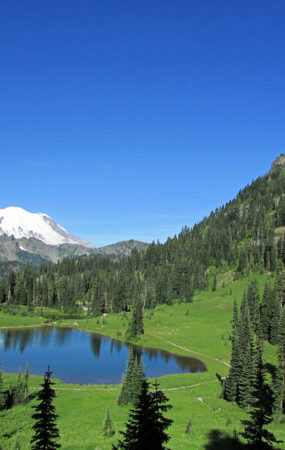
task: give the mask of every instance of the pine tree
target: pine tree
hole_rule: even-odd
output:
[[[29,385],[29,365],[27,362],[24,375],[23,390],[24,388],[24,399],[26,400],[28,395]]]
[[[135,357],[134,352],[132,347],[130,347],[127,367],[125,379],[124,377],[118,401],[118,405],[128,404],[130,403],[135,404],[137,400],[141,390],[142,383],[145,378],[142,363],[141,357],[137,355]]]
[[[251,392],[252,387],[251,384],[251,380],[252,376],[251,367],[252,356],[249,348],[248,348],[246,353],[243,357],[243,363],[238,382],[238,404],[242,407],[246,407],[250,405],[252,399]]]
[[[22,381],[22,376],[21,369],[19,369],[16,384],[13,389],[13,402],[16,406],[17,405],[21,404],[24,400],[24,385]]]
[[[145,378],[145,375],[143,369],[141,357],[137,356],[136,356],[133,368],[132,378],[132,382],[130,400],[134,405],[137,401],[141,392],[142,384]]]
[[[244,297],[241,307],[240,320],[238,328],[238,332],[240,345],[240,349],[241,355],[245,354],[250,343],[251,335],[251,326],[250,319],[249,310],[246,297]]]
[[[231,365],[230,369],[229,374],[225,382],[222,394],[226,400],[230,401],[234,401],[237,399],[238,391],[238,383],[241,370],[241,352],[238,331],[238,327],[239,323],[238,318],[238,312],[237,301],[234,297],[233,308],[232,331],[231,342],[232,340],[232,346]],[[246,303],[246,299],[244,295],[244,300]]]
[[[240,434],[246,439],[251,447],[256,450],[273,448],[272,443],[277,443],[275,436],[264,427],[272,422],[272,393],[268,385],[265,381],[264,370],[264,366],[262,356],[263,349],[262,336],[262,330],[260,326],[260,331],[257,337],[257,356],[256,375],[252,397],[253,397],[251,410],[249,412],[250,420],[243,420],[242,423],[244,426],[244,432]]]
[[[114,450],[122,449],[137,450],[160,450],[164,449],[163,443],[168,441],[169,437],[165,431],[171,424],[172,420],[164,417],[162,413],[166,412],[172,406],[166,403],[168,400],[162,391],[158,390],[158,384],[156,383],[154,392],[149,392],[149,383],[145,380],[144,380],[138,401],[135,407],[130,412],[129,420],[126,425],[126,432],[120,432],[123,436],[123,440],[119,441],[118,446],[113,446]]]
[[[237,330],[239,321],[238,316],[238,309],[237,300],[235,296],[233,303],[233,311],[232,328],[234,333]]]
[[[32,450],[53,450],[62,446],[56,441],[59,436],[59,432],[56,426],[56,420],[58,416],[55,413],[55,408],[53,404],[53,400],[56,395],[54,390],[51,386],[55,384],[50,381],[51,373],[49,366],[44,378],[42,385],[42,389],[38,392],[37,397],[39,401],[38,405],[33,406],[36,412],[31,417],[37,421],[32,427],[35,432],[31,440]]]
[[[276,294],[274,301],[272,315],[271,323],[270,325],[269,342],[273,345],[279,344],[278,343],[279,339],[280,323],[281,316],[280,303],[280,296]]]
[[[142,303],[140,299],[138,299],[135,304],[133,311],[131,324],[130,325],[129,332],[131,337],[134,337],[140,334],[144,334],[143,319],[143,314]]]
[[[132,347],[130,347],[129,350],[128,356],[128,360],[126,374],[123,380],[121,390],[117,401],[118,405],[122,405],[127,404],[131,401],[132,391],[133,375],[133,371],[135,360],[134,352]]]
[[[106,416],[105,420],[103,424],[103,432],[104,436],[108,437],[112,437],[114,435],[115,431],[114,431],[112,422],[109,411],[109,408],[107,408]]]
[[[215,273],[213,280],[212,288],[212,292],[215,292],[217,288],[217,277]]]
[[[270,286],[266,281],[265,285],[262,299],[261,308],[261,318],[263,333],[264,339],[269,339],[270,325],[271,320],[272,316],[273,302],[272,292],[271,291]]]
[[[190,420],[188,421],[186,426],[185,433],[190,434],[192,434],[192,419],[188,419]]]
[[[256,279],[250,282],[247,292],[247,302],[249,310],[250,320],[253,327],[255,330],[256,321],[256,317],[257,311],[259,307],[259,297],[258,284]]]
[[[234,401],[237,399],[238,391],[238,384],[241,371],[241,360],[240,345],[237,331],[235,331],[232,338],[232,348],[231,365],[228,376],[225,382],[225,386],[224,395],[226,400],[230,401]]]
[[[277,416],[284,414],[285,410],[285,309],[283,306],[282,316],[281,320],[279,341],[278,356],[278,364],[276,376],[274,384],[274,411]]]
[[[0,410],[2,410],[5,406],[5,400],[3,388],[3,378],[2,369],[1,358],[0,361]]]

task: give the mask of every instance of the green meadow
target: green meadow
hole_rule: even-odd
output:
[[[252,276],[222,286],[226,274],[221,274],[218,279],[218,289],[214,292],[202,292],[195,296],[193,304],[177,303],[171,306],[159,305],[153,310],[146,311],[144,315],[145,334],[131,341],[137,344],[163,349],[177,354],[196,357],[204,361],[207,366],[207,371],[203,373],[164,376],[159,379],[160,386],[173,406],[167,415],[175,421],[168,430],[171,438],[167,445],[171,450],[229,448],[225,442],[215,440],[216,435],[220,438],[232,435],[234,430],[241,431],[242,427],[240,421],[246,417],[246,412],[234,404],[229,403],[220,398],[221,385],[218,379],[228,374],[231,352],[231,343],[230,339],[232,310],[234,296],[241,302],[242,295]],[[58,425],[61,437],[60,441],[63,449],[111,449],[112,443],[116,443],[128,417],[129,407],[117,406],[117,399],[121,385],[109,386],[84,386],[65,384],[56,379],[55,386],[57,396],[55,403],[58,415]],[[35,399],[24,405],[16,406],[1,414],[1,445],[2,450],[11,449],[19,442],[22,449],[30,449],[29,441],[32,435],[32,409]],[[106,317],[65,320],[56,321],[58,326],[71,326],[90,331],[98,332],[124,341],[129,321],[129,313],[107,315]],[[0,327],[40,325],[45,321],[42,317],[13,316],[0,312]],[[108,406],[116,432],[113,438],[103,437],[102,426]],[[266,344],[264,357],[267,363],[276,364],[276,347]],[[275,423],[269,426],[277,438],[285,441],[285,426]],[[41,381],[41,377],[30,376],[30,394],[36,393]],[[17,375],[4,374],[4,382],[7,389]],[[265,275],[257,276],[261,294],[266,279]],[[192,420],[192,434],[184,433],[188,420]],[[283,443],[279,448],[285,448]]]

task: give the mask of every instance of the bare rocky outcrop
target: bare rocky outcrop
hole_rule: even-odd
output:
[[[271,167],[271,170],[273,170],[280,166],[285,167],[285,154],[282,154],[274,160]]]

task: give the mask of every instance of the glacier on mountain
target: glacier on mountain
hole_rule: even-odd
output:
[[[91,244],[84,240],[68,233],[64,228],[59,225],[45,213],[31,213],[20,207],[8,207],[0,210],[0,235],[5,234],[9,236],[13,236],[17,239],[24,238],[36,238],[48,245],[74,244],[90,248],[94,248]]]

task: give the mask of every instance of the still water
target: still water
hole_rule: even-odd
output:
[[[77,329],[50,327],[43,327],[39,328],[29,328],[0,330],[0,354],[3,367],[3,371],[17,373],[20,366],[23,372],[28,361],[31,374],[43,375],[49,365],[53,372],[53,376],[65,382],[77,384],[116,384],[121,382],[122,376],[125,372],[130,344],[126,344],[117,340],[94,333],[85,332]],[[141,355],[146,377],[154,378],[169,374],[196,372],[202,372],[206,370],[205,364],[200,360],[193,358],[173,355],[161,350],[132,346],[136,354]]]

